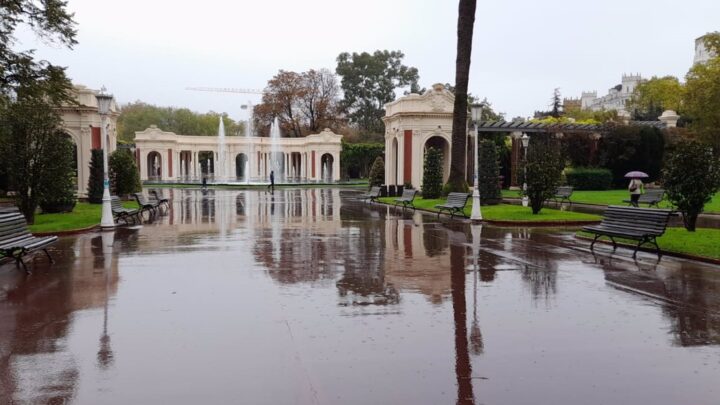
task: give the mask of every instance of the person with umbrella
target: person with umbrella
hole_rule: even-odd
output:
[[[635,207],[639,207],[638,202],[640,197],[644,192],[644,185],[641,179],[650,177],[646,173],[638,171],[632,171],[627,173],[624,177],[631,179],[628,186],[628,190],[631,195],[631,204]]]

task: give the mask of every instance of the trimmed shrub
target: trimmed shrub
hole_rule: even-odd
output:
[[[575,190],[607,190],[611,188],[613,177],[612,173],[609,169],[595,168],[587,168],[579,167],[566,169],[564,174],[568,185],[573,186]]]
[[[528,157],[525,165],[527,172],[527,195],[529,199],[533,214],[538,214],[544,206],[545,201],[554,196],[557,188],[560,184],[561,177],[564,166],[560,150],[560,146],[558,140],[549,135],[543,134],[537,134],[532,137],[528,149]]]
[[[90,170],[88,182],[88,187],[87,191],[88,195],[88,201],[94,204],[98,204],[102,203],[104,174],[103,165],[103,153],[102,149],[93,149],[91,152],[91,159],[89,164]]]
[[[341,171],[346,177],[353,178],[362,178],[368,176],[374,161],[379,157],[384,157],[384,144],[380,143],[349,143],[343,142],[340,161],[341,167]]]
[[[118,149],[111,154],[109,158],[110,183],[112,194],[120,196],[124,196],[132,193],[141,191],[141,184],[138,169],[132,154],[129,149]]]
[[[371,187],[376,186],[380,186],[384,184],[385,172],[384,161],[382,157],[378,156],[375,160],[370,170],[369,177],[369,186]]]
[[[478,146],[479,152],[479,177],[478,181],[481,200],[481,205],[493,205],[498,204],[501,200],[501,194],[499,184],[499,176],[500,168],[498,158],[497,148],[494,141],[488,140],[480,140]]]
[[[561,140],[562,152],[565,159],[574,167],[582,167],[595,165],[593,150],[593,145],[596,141],[589,134],[579,133],[566,133]]]
[[[697,218],[703,210],[705,205],[720,188],[720,160],[714,155],[711,147],[694,141],[679,142],[668,154],[663,172],[663,185],[667,193],[669,201],[683,214],[684,225],[688,231],[695,231]]]
[[[42,196],[39,202],[39,205],[44,213],[48,213],[71,212],[75,206],[76,200],[74,178],[75,163],[73,157],[73,142],[61,133],[57,133],[55,136],[48,140],[48,168],[47,175],[40,179],[40,187]]]
[[[443,158],[442,151],[436,148],[430,147],[426,149],[422,189],[422,194],[423,198],[438,198],[441,196],[443,189],[443,170],[442,166],[443,162]]]

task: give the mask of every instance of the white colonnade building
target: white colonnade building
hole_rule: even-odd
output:
[[[195,182],[200,181],[205,177],[216,183],[246,181],[267,181],[271,170],[275,172],[275,182],[331,182],[340,180],[340,160],[342,135],[336,134],[329,129],[305,137],[273,139],[266,137],[225,136],[224,146],[220,147],[218,136],[206,136],[180,135],[162,130],[153,125],[143,131],[136,132],[135,141],[135,155],[142,181]]]

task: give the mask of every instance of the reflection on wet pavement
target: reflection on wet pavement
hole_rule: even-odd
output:
[[[168,215],[144,226],[61,238],[54,253],[58,263],[52,267],[39,258],[30,277],[6,263],[0,269],[0,403],[157,404],[244,404],[607,404],[636,403],[669,404],[718,404],[720,373],[720,267],[665,258],[659,263],[650,254],[635,262],[624,252],[591,252],[568,231],[480,226],[354,201],[355,191],[331,189],[278,190],[273,194],[255,191],[207,191],[175,189],[164,192],[173,199]]]

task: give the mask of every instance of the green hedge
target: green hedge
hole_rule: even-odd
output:
[[[575,190],[607,190],[611,188],[613,177],[612,173],[609,169],[593,168],[570,168],[565,170],[565,176],[568,185],[573,186]]]

